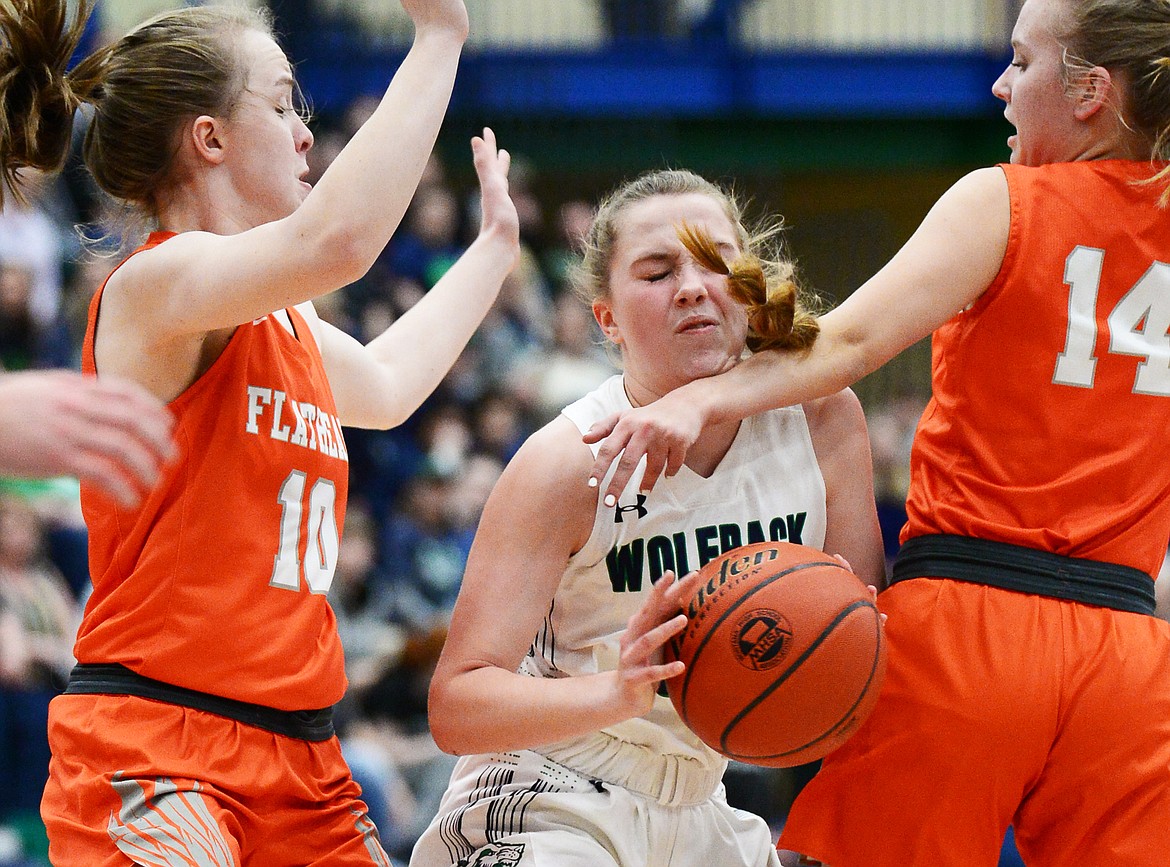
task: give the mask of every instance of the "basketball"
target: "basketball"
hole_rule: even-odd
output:
[[[769,541],[736,548],[707,563],[700,571],[705,579],[687,606],[688,626],[667,647],[666,658],[683,660],[686,672],[665,682],[672,703],[687,726],[709,746],[729,758],[759,766],[790,767],[819,759],[841,745],[860,726],[875,704],[885,672],[885,650],[880,616],[867,586],[843,564],[819,550],[796,544]]]

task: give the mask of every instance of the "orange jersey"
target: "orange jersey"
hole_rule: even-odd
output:
[[[290,308],[295,337],[272,315],[238,326],[219,359],[171,403],[179,454],[145,501],[134,509],[125,509],[89,486],[82,485],[82,505],[88,529],[93,587],[74,652],[81,663],[119,663],[142,675],[190,689],[285,710],[320,708],[337,703],[346,688],[342,653],[335,618],[326,598],[336,562],[348,488],[348,462],[341,429],[319,349],[305,320]],[[95,372],[94,337],[103,286],[92,300],[83,351],[83,370]],[[142,249],[149,249],[171,236],[156,232]]]
[[[957,534],[1022,545],[1059,554],[1126,565],[1156,575],[1170,541],[1170,471],[1165,444],[1170,419],[1170,213],[1156,205],[1161,186],[1133,184],[1152,175],[1149,162],[1085,161],[1039,167],[1003,166],[1010,188],[1011,218],[1007,250],[998,277],[972,307],[943,325],[933,336],[933,396],[921,420],[912,453],[908,516],[901,540],[929,533]]]

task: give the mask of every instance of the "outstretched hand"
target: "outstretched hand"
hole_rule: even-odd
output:
[[[464,0],[401,0],[401,5],[412,21],[418,34],[428,29],[445,30],[453,33],[462,39],[466,39],[469,29],[469,20]]]
[[[70,474],[97,487],[126,507],[132,506],[141,500],[142,491],[156,483],[162,466],[176,454],[172,438],[173,418],[163,404],[134,382],[112,378],[97,378],[67,371],[39,371],[0,374],[0,472],[35,478]]]
[[[620,641],[620,656],[616,674],[621,704],[631,710],[629,716],[640,716],[651,710],[659,681],[681,675],[686,667],[681,661],[663,662],[663,650],[667,642],[685,629],[688,620],[682,611],[701,583],[699,571],[695,571],[680,579],[668,570],[654,585],[640,608],[630,619]]]
[[[610,416],[595,423],[583,436],[584,443],[602,443],[590,473],[589,486],[594,487],[600,484],[611,464],[617,461],[616,469],[604,492],[606,505],[612,505],[625,488],[643,456],[647,459],[640,492],[649,492],[663,473],[668,477],[675,475],[683,465],[688,451],[700,435],[704,421],[697,406],[675,391],[667,394],[650,404]]]
[[[499,148],[493,130],[485,127],[482,136],[474,136],[471,141],[474,163],[480,185],[481,215],[480,235],[496,238],[514,249],[515,263],[520,255],[519,222],[517,210],[509,194],[508,176],[511,158],[507,150]]]

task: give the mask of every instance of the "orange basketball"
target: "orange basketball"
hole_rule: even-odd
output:
[[[670,698],[685,724],[708,745],[729,758],[756,765],[790,767],[819,759],[841,745],[872,711],[885,673],[885,650],[880,616],[867,587],[848,569],[826,553],[801,545],[778,542],[750,544],[727,552],[701,568],[706,579],[687,606],[688,626],[667,648],[667,659],[680,659],[687,665],[684,674],[666,681]]]

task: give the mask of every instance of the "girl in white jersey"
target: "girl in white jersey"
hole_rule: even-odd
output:
[[[582,484],[595,456],[580,438],[593,422],[623,408],[644,404],[691,380],[735,366],[748,347],[812,345],[816,321],[800,307],[788,263],[762,261],[758,248],[771,232],[751,236],[731,195],[690,172],[662,171],[642,176],[615,192],[598,210],[579,282],[606,337],[620,348],[624,370],[531,437],[508,466],[485,508],[430,695],[430,723],[439,746],[461,757],[438,815],[414,849],[412,867],[459,865],[765,865],[778,863],[765,821],[727,805],[720,782],[726,762],[689,732],[658,688],[660,681],[682,672],[682,662],[661,663],[661,647],[686,624],[680,608],[696,584],[691,572],[731,547],[767,539],[798,542],[842,554],[868,584],[882,584],[884,563],[874,502],[864,417],[851,391],[709,430],[689,454],[688,469],[643,496],[636,477],[613,504]]]

